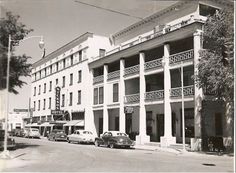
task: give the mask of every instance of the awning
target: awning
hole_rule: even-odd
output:
[[[64,126],[84,126],[84,120],[74,120],[70,121],[63,125]]]
[[[43,123],[39,126],[44,127],[51,127],[55,125],[53,124],[49,124],[49,122],[45,122]]]

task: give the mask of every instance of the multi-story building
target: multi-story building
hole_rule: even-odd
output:
[[[191,137],[193,145],[200,147],[201,139],[203,131],[209,136],[223,136],[226,140],[231,132],[225,129],[226,120],[223,115],[223,110],[219,103],[214,103],[208,102],[207,110],[203,104],[202,100],[206,98],[201,90],[196,85],[192,77],[193,75],[198,73],[197,67],[199,60],[199,50],[203,48],[203,43],[201,39],[201,35],[204,23],[208,15],[215,13],[217,9],[224,8],[233,8],[232,2],[226,1],[181,1],[152,15],[112,35],[110,39],[113,44],[113,48],[106,52],[105,56],[94,58],[89,64],[90,72],[93,76],[93,115],[90,120],[91,124],[94,122],[93,129],[98,135],[107,130],[119,130],[128,133],[136,142],[141,144],[149,142],[160,142],[162,146],[168,146],[178,143],[182,143],[182,108],[184,111],[186,143],[190,143]]]
[[[74,128],[84,128],[89,127],[89,123],[86,119],[87,115],[92,113],[92,97],[91,95],[92,91],[87,88],[92,82],[89,77],[89,73],[88,62],[95,57],[104,55],[106,49],[110,47],[109,39],[105,37],[95,35],[91,33],[86,33],[60,48],[33,64],[32,72],[31,97],[31,106],[34,110],[31,124],[27,126],[39,128],[42,135],[53,128],[65,129],[67,134],[73,132]]]

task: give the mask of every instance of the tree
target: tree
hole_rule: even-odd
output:
[[[30,29],[27,29],[25,25],[20,22],[19,21],[20,16],[14,15],[10,12],[6,12],[6,17],[0,20],[0,90],[6,89],[7,60],[8,42],[9,35],[11,35],[13,41],[14,40],[21,40],[25,37],[32,31],[34,30]],[[25,77],[30,75],[30,71],[31,65],[27,61],[30,57],[24,54],[25,55],[15,55],[15,51],[14,46],[16,46],[19,42],[14,41],[16,42],[12,42],[11,51],[10,67],[9,88],[9,92],[11,92],[15,94],[19,94],[15,87],[20,87],[20,88],[27,83],[23,81],[19,78],[22,76],[26,76]]]
[[[196,77],[199,87],[202,88],[205,93],[210,93],[214,95],[214,100],[220,100],[224,102],[225,115],[232,129],[233,125],[233,110],[234,76],[233,71],[234,57],[233,59],[234,53],[233,49],[234,43],[234,18],[232,9],[228,9],[226,10],[221,10],[217,11],[213,16],[209,16],[204,26],[203,33],[203,47],[204,49],[200,51],[200,59],[198,69],[199,73]]]

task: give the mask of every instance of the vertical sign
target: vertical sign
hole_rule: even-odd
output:
[[[61,91],[60,87],[56,87],[55,99],[55,103],[56,105],[55,106],[55,110],[60,110],[60,89]]]

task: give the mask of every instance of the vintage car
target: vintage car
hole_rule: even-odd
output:
[[[24,135],[24,137],[29,138],[40,138],[40,136],[39,129],[35,128],[25,128]]]
[[[48,138],[47,136],[48,140],[59,141],[67,141],[67,136],[64,131],[64,130],[59,129],[56,129],[52,130],[52,131],[48,136]]]
[[[133,141],[129,138],[127,134],[119,131],[106,131],[108,132],[104,132],[104,133],[101,137],[97,138],[95,138],[95,146],[105,145],[106,146],[111,148],[118,147],[122,147],[129,148],[134,145],[134,141]]]
[[[7,148],[10,149],[14,149],[16,146],[15,140],[13,138],[9,137],[7,139]],[[4,138],[5,130],[0,130],[0,149],[3,149],[4,147]]]
[[[95,139],[95,137],[92,132],[85,130],[76,130],[73,134],[69,135],[68,135],[67,139],[68,143],[72,142],[85,143],[94,143]]]

